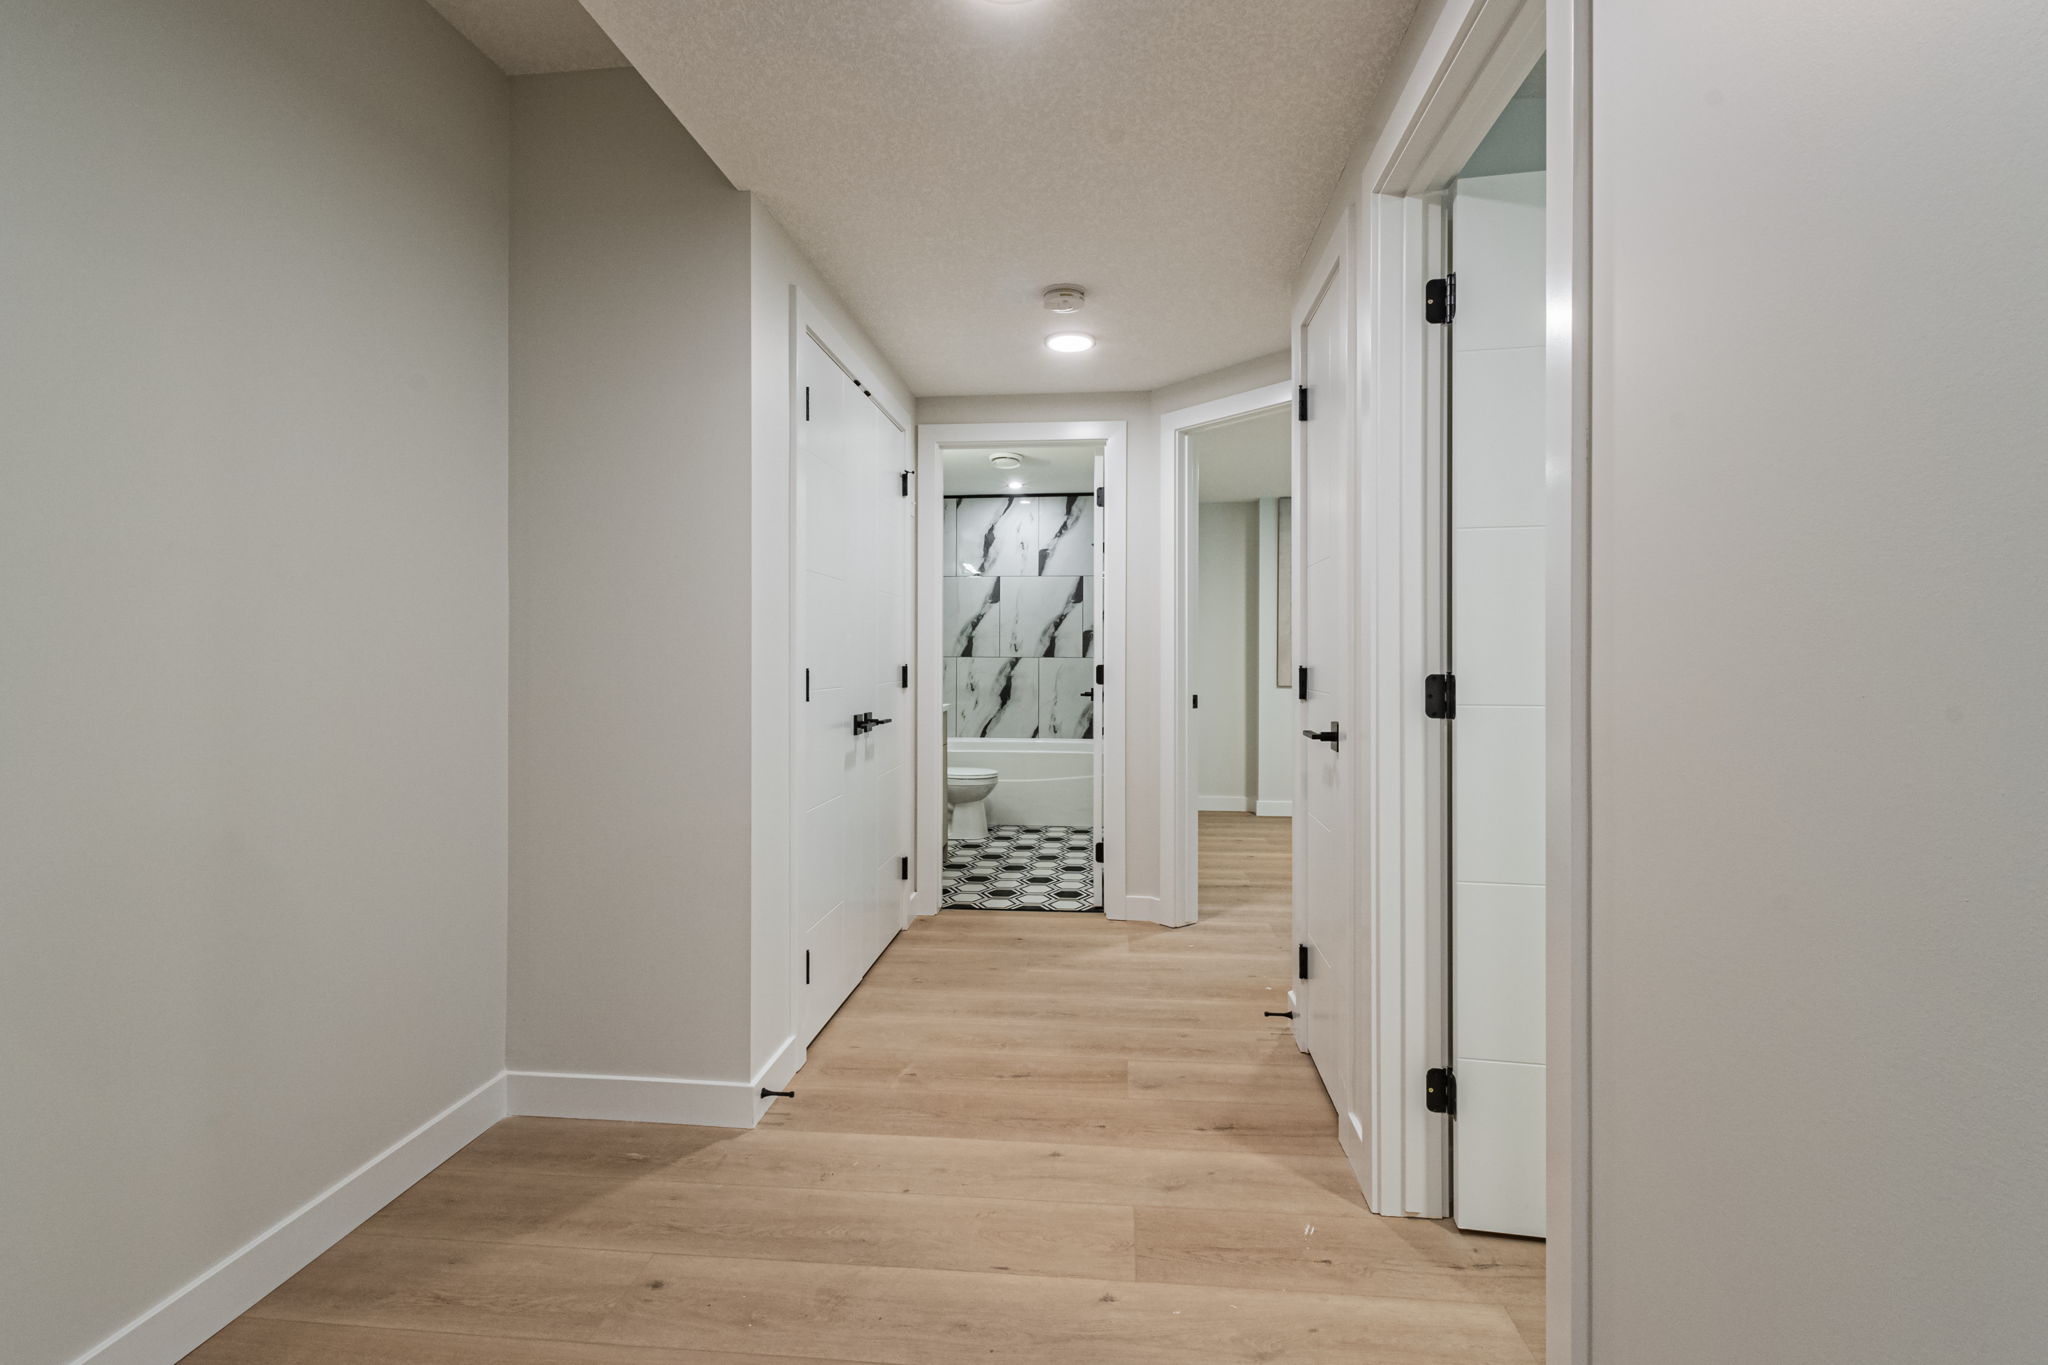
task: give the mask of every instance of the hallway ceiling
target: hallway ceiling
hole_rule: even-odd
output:
[[[802,247],[919,395],[1147,390],[1284,348],[1292,281],[1399,43],[1415,0],[704,0],[586,0],[587,9],[737,186],[753,191]],[[1042,310],[1039,294],[1056,282],[1086,287],[1087,309],[1065,318]],[[1048,352],[1042,336],[1066,328],[1095,333],[1101,344],[1078,356]]]
[[[434,9],[509,76],[613,68],[629,64],[577,0],[428,0]]]

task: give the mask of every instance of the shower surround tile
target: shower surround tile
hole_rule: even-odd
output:
[[[1043,738],[1093,739],[1094,665],[1086,659],[1044,659],[1037,662],[1040,672],[1040,709],[1039,736]]]
[[[1093,571],[1093,496],[1087,495],[1044,496],[1037,499],[1038,543],[1036,572],[1041,575],[1091,575]]]
[[[1092,616],[1088,578],[1087,577],[1012,578],[1004,579],[1000,653],[1031,658],[1078,658],[1086,656],[1092,648]]]
[[[957,721],[955,734],[962,737],[993,738],[1035,738],[1040,730],[1039,660],[1011,658],[962,658],[957,665],[954,702]]]
[[[955,541],[950,573],[985,577],[1031,575],[1037,572],[1038,533],[1037,499],[1027,497],[1007,498],[961,498],[955,517]]]
[[[945,654],[950,657],[990,658],[1011,652],[1005,648],[1003,578],[953,577],[945,580]]]

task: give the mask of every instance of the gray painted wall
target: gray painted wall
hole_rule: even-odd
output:
[[[751,209],[634,71],[610,70],[514,80],[512,411],[512,871],[509,1065],[512,1069],[730,1080],[748,1075],[750,913]]]
[[[411,0],[281,4],[266,0],[12,0],[0,49],[0,301],[0,640],[0,1337],[7,1360],[39,1365],[68,1361],[494,1074],[502,1064],[506,853],[506,80],[426,7]]]
[[[1849,0],[1652,5],[1595,0],[1593,42],[1592,1166],[1592,1352],[1601,1365],[1924,1365],[1935,1360],[2019,1365],[2048,1358],[2048,1068],[2048,717],[2038,695],[2048,668],[2048,460],[2046,178],[2048,9],[1999,0],[1882,22]]]

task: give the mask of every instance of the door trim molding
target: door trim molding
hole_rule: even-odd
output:
[[[943,675],[943,547],[943,473],[940,450],[950,445],[1088,443],[1103,444],[1105,505],[1097,513],[1096,536],[1102,540],[1105,580],[1094,588],[1102,596],[1105,638],[1097,642],[1097,661],[1104,666],[1107,683],[1096,692],[1098,754],[1103,780],[1102,838],[1106,856],[1100,870],[1104,914],[1110,919],[1159,920],[1157,907],[1148,899],[1128,896],[1126,811],[1128,650],[1127,608],[1129,508],[1125,421],[1106,421],[921,424],[916,428],[917,545],[916,708],[916,853],[914,863],[915,906],[919,913],[937,913],[943,861],[945,736],[939,704]]]
[[[1200,809],[1244,809],[1243,803],[1230,807],[1205,805],[1197,790],[1196,730],[1188,700],[1193,692],[1194,594],[1186,589],[1198,569],[1192,523],[1198,513],[1189,437],[1198,428],[1293,403],[1294,384],[1282,382],[1162,413],[1159,418],[1162,489],[1158,571],[1160,651],[1163,684],[1158,707],[1160,718],[1160,922],[1177,926],[1195,923],[1198,917],[1198,813]]]

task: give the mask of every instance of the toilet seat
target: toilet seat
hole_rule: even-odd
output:
[[[949,780],[962,780],[971,781],[995,778],[999,776],[998,772],[992,768],[978,767],[948,767],[945,774]]]

